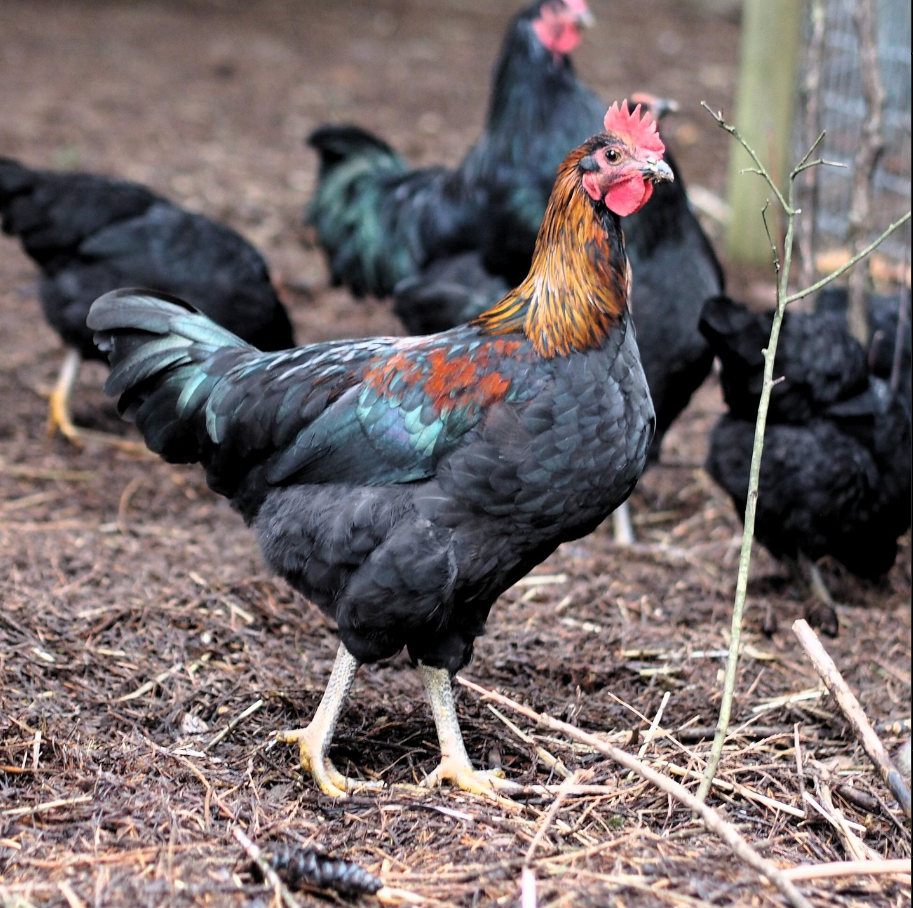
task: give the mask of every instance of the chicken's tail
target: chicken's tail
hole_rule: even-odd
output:
[[[163,293],[123,288],[108,293],[93,302],[86,322],[95,333],[96,344],[108,358],[112,369],[104,387],[107,395],[119,397],[118,411],[138,426],[148,447],[172,463],[208,462],[218,440],[218,429],[209,410],[211,390],[244,352],[256,352],[254,348],[183,301]]]
[[[387,143],[360,127],[347,125],[327,125],[314,130],[307,141],[319,154],[318,182],[304,215],[304,224],[314,229],[317,241],[327,256],[333,285],[346,285],[357,298],[366,294],[387,296],[399,278],[412,271],[411,251],[406,243],[398,243],[395,216],[396,207],[390,205],[390,181],[407,174],[406,164]]]
[[[320,177],[325,177],[336,167],[357,159],[387,160],[402,163],[392,147],[382,139],[359,126],[342,124],[343,125],[326,125],[319,127],[310,134],[307,141],[309,145],[317,151],[320,159]]]

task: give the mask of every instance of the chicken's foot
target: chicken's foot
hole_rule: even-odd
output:
[[[358,788],[382,788],[381,782],[367,782],[345,776],[337,770],[327,756],[337,722],[355,677],[359,664],[355,658],[344,646],[340,644],[331,674],[322,698],[311,722],[304,728],[277,732],[276,739],[282,743],[298,743],[301,768],[312,776],[319,787],[326,795],[339,798]]]
[[[447,670],[420,664],[419,668],[431,706],[442,756],[440,764],[422,783],[423,787],[431,788],[447,780],[460,789],[481,796],[498,799],[500,793],[520,792],[523,786],[506,780],[499,770],[489,772],[476,770],[472,765],[465,748],[457,717],[450,675]]]

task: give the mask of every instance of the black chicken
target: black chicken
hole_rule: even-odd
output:
[[[301,762],[326,793],[338,796],[363,783],[343,777],[326,759],[334,727],[359,664],[392,656],[404,647],[418,664],[432,705],[443,758],[426,783],[449,779],[466,790],[487,793],[504,783],[474,772],[462,742],[451,692],[451,675],[467,663],[495,599],[564,541],[589,533],[629,495],[644,466],[653,426],[653,412],[627,310],[628,271],[618,212],[630,212],[649,199],[653,183],[671,178],[653,122],[614,106],[605,117],[605,130],[569,154],[558,173],[530,273],[521,285],[472,323],[436,335],[327,343],[276,354],[261,353],[177,300],[133,290],[110,294],[94,303],[88,321],[113,364],[106,391],[120,396],[120,410],[136,422],[148,445],[170,462],[203,462],[211,488],[226,496],[254,528],[269,565],[337,621],[342,644],[322,702],[308,727],[279,735],[299,745]]]
[[[774,368],[776,383],[772,389],[760,475],[755,528],[756,539],[776,557],[804,574],[825,607],[814,607],[809,615],[828,633],[837,633],[837,618],[814,561],[829,554],[856,575],[870,580],[884,575],[895,562],[898,538],[911,524],[911,414],[904,396],[893,391],[888,383],[868,373],[865,351],[848,332],[844,317],[829,313],[785,313]],[[721,361],[721,380],[728,411],[713,429],[707,463],[708,472],[730,496],[740,516],[744,515],[763,366],[762,349],[767,346],[773,313],[755,313],[721,297],[706,304],[700,325]]]
[[[305,214],[328,258],[333,283],[346,285],[355,295],[389,296],[398,282],[419,272],[433,261],[459,252],[487,248],[486,256],[499,263],[489,269],[507,276],[512,287],[525,277],[558,165],[569,151],[598,129],[606,108],[600,100],[580,93],[568,54],[579,44],[581,29],[592,20],[585,0],[537,0],[516,15],[509,26],[494,74],[494,83],[484,132],[457,168],[435,167],[413,170],[382,140],[357,126],[323,126],[308,138],[320,157],[318,186]]]
[[[780,380],[771,388],[768,421],[802,425],[839,402],[857,396],[869,387],[869,372],[865,352],[848,331],[845,318],[833,313],[809,314],[787,310],[781,326],[774,372]],[[726,297],[708,299],[701,312],[699,328],[721,363],[720,377],[724,400],[731,414],[737,418],[755,421],[763,383],[764,360],[763,351],[767,346],[773,320],[773,312],[756,312]]]
[[[32,170],[13,160],[0,159],[0,218],[3,232],[17,238],[41,271],[39,294],[45,317],[70,350],[50,401],[49,432],[59,429],[70,441],[80,444],[80,431],[72,423],[68,403],[81,359],[103,359],[85,322],[91,302],[104,292],[123,286],[142,286],[181,295],[226,328],[265,351],[294,346],[292,325],[271,283],[266,263],[257,250],[231,228],[184,210],[141,185],[93,174]]]

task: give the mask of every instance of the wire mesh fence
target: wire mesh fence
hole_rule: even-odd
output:
[[[844,165],[840,167],[817,167],[800,183],[800,206],[815,216],[807,220],[806,248],[819,253],[846,248],[856,158],[868,112],[864,97],[859,36],[853,18],[858,0],[826,0],[808,4],[805,49],[794,140],[797,161],[822,130],[827,134],[816,156]],[[878,71],[885,93],[882,126],[884,150],[872,177],[872,216],[869,231],[872,239],[910,208],[911,190],[911,6],[908,0],[875,0]],[[910,257],[911,231],[909,223],[882,244],[880,256],[905,267]]]

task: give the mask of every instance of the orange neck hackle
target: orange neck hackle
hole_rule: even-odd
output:
[[[630,282],[629,270],[620,229],[607,232],[605,224],[581,186],[577,165],[587,152],[582,146],[567,157],[559,169],[551,198],[540,229],[529,274],[521,284],[473,322],[486,334],[524,333],[540,357],[549,358],[599,348],[626,308]],[[615,218],[607,213],[603,217]]]

